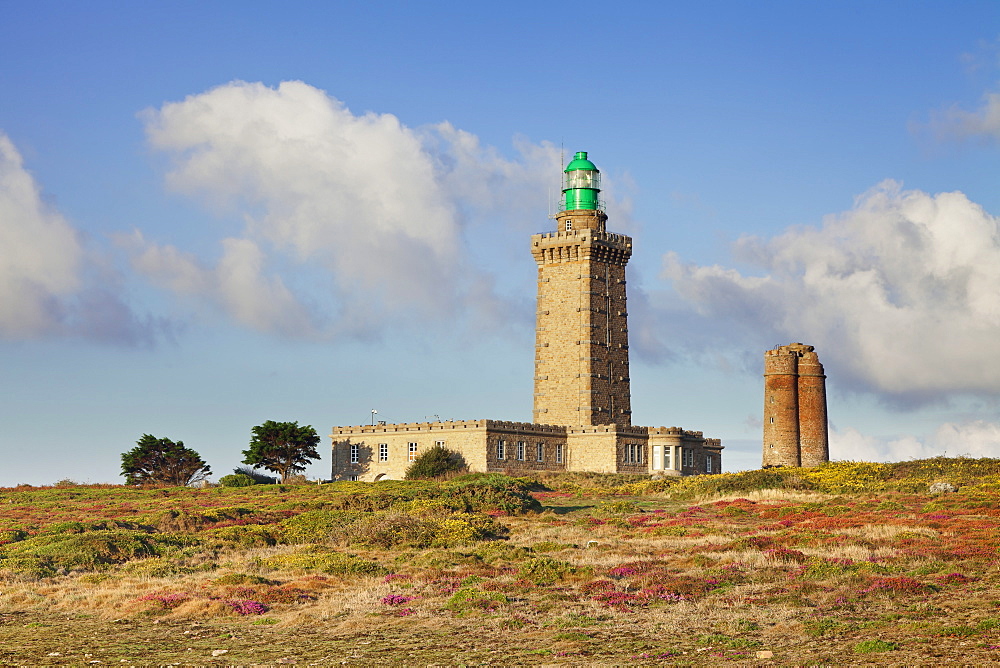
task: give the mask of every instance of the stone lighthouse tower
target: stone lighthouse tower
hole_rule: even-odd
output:
[[[793,343],[764,352],[764,382],[765,388],[763,438],[763,466],[816,466],[829,460],[827,409],[824,370],[813,347],[799,343]]]
[[[568,426],[613,424],[626,427],[631,424],[625,269],[632,252],[631,237],[605,231],[607,219],[600,202],[600,172],[584,152],[578,152],[564,170],[562,209],[556,216],[556,231],[532,236],[532,252],[538,266],[534,412],[534,423]]]

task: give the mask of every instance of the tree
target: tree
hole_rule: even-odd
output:
[[[245,456],[243,462],[256,468],[263,468],[278,473],[283,483],[289,475],[302,470],[314,459],[321,459],[316,447],[319,442],[319,437],[312,426],[299,426],[297,422],[280,422],[268,421],[252,429],[253,436],[248,449],[242,452]]]
[[[131,450],[122,454],[122,474],[126,479],[127,484],[145,484],[149,483],[176,486],[186,486],[205,479],[212,471],[197,452],[184,446],[182,441],[174,442],[167,438],[157,438],[149,434],[144,434],[137,442],[137,446]]]
[[[434,478],[449,472],[462,470],[466,468],[464,460],[460,454],[441,445],[436,444],[418,456],[405,472],[404,478],[408,480]]]

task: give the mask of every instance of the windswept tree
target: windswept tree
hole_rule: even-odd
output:
[[[131,450],[122,454],[122,474],[126,479],[127,484],[159,484],[173,486],[186,486],[205,479],[211,472],[210,468],[196,451],[185,447],[182,441],[175,442],[167,438],[157,438],[149,434],[144,434],[137,442],[137,446]]]
[[[289,475],[302,471],[312,460],[321,458],[316,448],[320,440],[315,429],[311,426],[299,426],[297,422],[280,422],[268,421],[252,429],[253,436],[248,449],[242,452],[245,456],[243,462],[255,468],[264,468],[278,474],[282,482],[286,481]]]

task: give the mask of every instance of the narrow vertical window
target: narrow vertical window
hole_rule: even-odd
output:
[[[416,460],[417,456],[418,446],[416,442],[412,442],[408,444],[408,460],[412,462]]]
[[[705,467],[706,473],[713,473],[713,458],[711,455],[707,455],[705,462]]]
[[[379,443],[379,462],[388,462],[388,443]]]
[[[526,446],[525,442],[520,441],[517,442],[516,459],[519,461],[525,461],[525,446]]]
[[[350,463],[359,463],[359,448],[358,444],[350,444]]]
[[[673,469],[671,458],[672,448],[668,446],[664,450],[663,461],[664,459],[664,469]]]
[[[556,444],[556,463],[562,464],[564,459],[564,448],[563,444]]]
[[[499,461],[505,459],[505,442],[506,441],[502,440],[497,441],[496,453],[496,457]]]
[[[540,462],[544,462],[544,444],[540,442],[536,446],[536,461]]]

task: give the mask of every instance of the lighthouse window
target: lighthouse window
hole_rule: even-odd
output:
[[[769,418],[771,424],[775,423],[774,422],[774,418],[773,416]]]
[[[565,231],[569,231],[573,229],[572,221],[571,220],[567,220],[566,222],[565,220]]]

